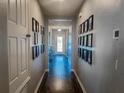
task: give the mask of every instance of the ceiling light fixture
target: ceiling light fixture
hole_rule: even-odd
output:
[[[63,29],[58,29],[59,32],[63,31],[61,30]]]

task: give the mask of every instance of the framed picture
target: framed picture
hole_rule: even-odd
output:
[[[82,26],[82,31],[84,34],[85,30],[85,23],[83,23]]]
[[[84,61],[84,49],[82,49],[82,58]]]
[[[90,35],[86,35],[86,46],[88,46],[88,36]]]
[[[79,35],[82,33],[82,24],[80,24]]]
[[[80,46],[82,46],[82,35],[80,38]]]
[[[93,30],[94,26],[94,15],[91,15],[88,20],[89,26],[88,30],[90,31]]]
[[[39,36],[38,34],[40,33],[36,33],[36,37],[37,41],[36,39],[38,45],[39,39],[38,35]]]
[[[36,47],[32,46],[32,58],[34,61],[35,57],[35,48]]]
[[[79,45],[83,46],[83,36],[81,36],[81,44]]]
[[[42,45],[44,42],[44,36],[42,36]]]
[[[37,20],[35,20],[35,26],[34,29],[35,27],[35,32],[37,32]]]
[[[45,35],[45,27],[43,27],[43,35]]]
[[[91,34],[89,34],[88,37],[88,47],[93,47],[93,33]]]
[[[43,54],[44,52],[44,43],[43,45]]]
[[[84,36],[84,46],[86,46],[87,42],[87,36]]]
[[[35,28],[36,24],[35,26],[35,20],[36,22],[35,18],[32,18],[32,30],[33,32],[37,30]]]
[[[37,56],[37,47],[35,45],[35,59]]]
[[[35,31],[34,33],[34,45],[38,44],[37,43],[36,36],[37,36]]]
[[[81,35],[83,32],[83,27],[84,29],[83,24],[83,22],[81,25]]]
[[[81,48],[79,48],[79,57],[81,57]]]
[[[87,50],[85,48],[84,50],[84,60],[86,61],[87,54]]]
[[[88,32],[88,26],[89,28],[88,20],[87,20],[83,23],[85,23],[85,27],[84,32]]]
[[[43,48],[41,44],[41,55],[43,52]]]
[[[36,21],[36,32],[39,32],[39,23],[40,22]]]
[[[82,39],[82,46],[84,46],[85,38],[85,36],[83,36]]]
[[[88,59],[87,60],[89,64],[92,64],[92,51],[90,49],[88,52]]]
[[[38,44],[38,57],[40,54],[40,48]]]
[[[86,50],[86,56],[85,61],[88,62],[89,50]]]

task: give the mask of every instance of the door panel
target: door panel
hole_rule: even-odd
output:
[[[8,0],[8,8],[9,20],[10,20],[15,23],[17,22],[17,0]]]
[[[25,85],[26,83],[24,82],[28,80],[26,79],[29,78],[28,63],[28,43],[29,41],[27,37],[26,36],[28,33],[28,7],[27,0],[8,0],[9,7],[8,12],[9,13],[8,18],[8,48],[9,54],[8,52],[9,60],[9,68],[10,88],[10,93],[18,93],[21,87],[22,89]]]
[[[23,72],[27,70],[27,60],[28,62],[27,57],[28,59],[27,54],[27,44],[26,46],[27,42],[25,38],[24,38],[22,39],[21,40],[21,72]]]
[[[21,2],[20,6],[21,4],[20,8],[21,6],[21,24],[24,26],[26,26],[26,11],[27,13],[26,8],[26,0],[20,0]]]
[[[11,82],[15,80],[16,78],[17,80],[18,74],[18,55],[17,57],[18,53],[17,48],[18,48],[17,39],[18,38],[13,37],[9,38],[9,39],[8,43],[9,41],[8,47],[9,45],[9,74],[10,78],[9,76],[10,82]]]

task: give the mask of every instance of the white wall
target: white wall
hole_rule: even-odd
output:
[[[34,93],[34,91],[36,88],[40,80],[41,76],[42,76],[44,71],[45,71],[45,58],[44,60],[45,54],[43,54],[41,55],[33,61],[31,57],[31,61],[30,59],[31,63],[31,79],[29,83],[28,93]],[[38,0],[30,0],[30,16],[29,14],[30,18],[29,21],[30,19],[30,34],[32,31],[32,17],[33,17],[38,21],[40,25],[44,26],[44,15],[40,6]],[[32,37],[31,40],[31,46],[30,46],[31,48],[33,44],[32,43]]]
[[[7,43],[7,1],[9,0],[0,0],[0,93],[8,93],[9,91],[9,84],[8,73],[9,75],[8,70],[8,55],[7,48],[8,50]]]
[[[124,11],[123,13],[124,7],[124,1],[122,0],[86,0],[80,11],[82,14],[82,18],[79,18],[78,16],[77,28],[77,32],[79,24],[83,22],[89,17],[93,14],[94,14],[94,24],[95,46],[95,56],[96,56],[92,66],[91,66],[82,60],[80,59],[78,59],[75,63],[77,67],[76,70],[80,78],[86,89],[87,93],[123,93],[124,91],[124,87],[123,89],[124,83],[121,82],[124,82],[124,61],[123,63],[124,57],[123,58],[124,52],[124,30],[123,32],[124,26]],[[116,46],[116,42],[113,38],[113,29],[117,29],[115,28],[120,28],[120,38],[118,42],[117,43],[118,46]],[[118,55],[119,65],[118,63],[118,68],[119,69],[115,70],[115,57]],[[115,51],[118,49],[119,50],[119,54]]]

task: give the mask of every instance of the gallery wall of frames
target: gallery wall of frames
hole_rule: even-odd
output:
[[[32,58],[33,60],[37,58],[40,54],[44,54],[45,50],[45,27],[39,24],[39,22],[34,18],[32,18]]]
[[[80,58],[91,65],[92,65],[93,53],[93,49],[94,45],[93,40],[94,42],[93,38],[94,40],[94,35],[93,31],[94,27],[94,15],[91,15],[90,17],[81,24],[80,24],[79,28],[80,27],[78,34],[78,54],[79,58]]]

